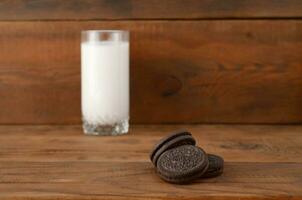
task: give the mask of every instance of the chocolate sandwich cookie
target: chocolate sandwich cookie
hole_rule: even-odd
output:
[[[202,149],[196,146],[192,145],[183,145],[168,150],[162,153],[158,159],[157,164],[157,172],[162,179],[168,182],[180,184],[189,182],[199,178],[207,171],[209,164],[208,156]]]
[[[186,131],[178,131],[176,132],[175,132],[164,137],[158,142],[156,144],[153,148],[150,154],[150,160],[152,161],[154,155],[159,148],[166,142],[170,140],[179,136],[186,135],[190,135],[192,134]]]
[[[156,166],[157,161],[161,154],[168,150],[169,149],[177,147],[183,145],[195,145],[196,143],[195,139],[192,137],[190,133],[185,131],[180,131],[182,132],[178,132],[171,134],[164,138],[160,140],[158,144],[154,147],[150,155],[150,158],[153,164]]]
[[[210,178],[218,176],[222,174],[223,172],[224,165],[224,161],[223,158],[217,155],[212,154],[208,154],[209,166],[207,170],[202,176],[202,178]]]

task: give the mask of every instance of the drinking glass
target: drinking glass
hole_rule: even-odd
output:
[[[83,127],[84,133],[90,135],[119,135],[128,133],[129,121],[129,32],[122,30],[86,30],[81,32],[81,103]]]

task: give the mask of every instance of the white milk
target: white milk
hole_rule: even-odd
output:
[[[128,120],[129,116],[129,43],[120,41],[89,41],[81,44],[81,60],[82,100],[82,113],[83,117],[89,124],[100,125],[110,125]]]

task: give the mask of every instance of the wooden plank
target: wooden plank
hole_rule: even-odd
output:
[[[275,0],[239,0],[185,0],[187,1],[179,0],[112,0],[71,0],[67,1],[53,0],[45,0],[41,1],[31,0],[11,0],[0,2],[0,20],[66,20],[111,19],[176,19],[233,18],[285,18],[302,17],[302,2],[299,0],[289,0],[285,1]]]
[[[0,133],[0,161],[9,161],[13,162],[30,160],[35,162],[48,161],[52,162],[95,161],[110,162],[114,161],[119,162],[123,161],[132,162],[149,162],[149,153],[155,143],[164,135],[176,130],[182,129],[186,129],[190,130],[200,146],[210,153],[216,153],[223,156],[227,161],[232,162],[302,162],[302,139],[301,134],[302,130],[302,126],[231,126],[215,125],[209,126],[191,125],[165,126],[132,126],[129,135],[118,137],[85,137],[80,126],[1,126]]]
[[[80,31],[84,29],[129,29],[131,33],[131,117],[132,123],[290,123],[302,123],[302,20],[235,20],[221,21],[214,21],[144,21],[104,22],[0,22],[0,123],[57,124],[80,123]]]
[[[223,175],[214,179],[205,179],[197,180],[194,184],[181,186],[177,186],[165,183],[157,176],[150,163],[140,162],[129,163],[121,162],[106,163],[98,162],[50,162],[43,163],[21,162],[0,162],[1,175],[0,180],[0,198],[14,199],[14,197],[19,197],[16,199],[42,199],[46,198],[53,199],[80,199],[89,197],[95,199],[121,199],[125,198],[138,199],[151,199],[155,198],[166,199],[183,199],[184,195],[188,199],[206,199],[210,198],[217,199],[235,199],[265,199],[266,196],[270,196],[270,199],[287,199],[291,197],[297,197],[301,198],[302,193],[301,189],[302,167],[301,163],[292,163],[288,164],[270,163],[259,164],[255,163],[227,163],[225,167],[225,171]]]
[[[246,199],[250,200],[259,199],[302,199],[302,150],[301,145],[302,137],[301,132],[302,126],[230,126],[214,125],[210,126],[194,125],[169,125],[165,126],[133,126],[129,135],[114,137],[100,137],[84,136],[81,132],[79,126],[0,126],[0,200],[47,199],[65,200],[90,199],[185,199],[191,200],[202,199]],[[226,161],[223,176],[211,179],[201,179],[189,185],[174,185],[163,182],[156,174],[148,157],[147,149],[149,150],[154,142],[169,132],[184,127],[191,131],[198,142],[205,150],[222,155]],[[53,150],[37,158],[35,153],[39,151],[44,153],[47,148]],[[120,158],[112,156],[114,151],[120,153]],[[97,152],[99,157],[91,156],[92,152]],[[136,152],[142,152],[144,158],[140,157]],[[7,150],[17,153],[11,155]],[[83,154],[77,158],[79,152]],[[58,155],[65,154],[65,158]],[[58,159],[52,159],[57,155]]]

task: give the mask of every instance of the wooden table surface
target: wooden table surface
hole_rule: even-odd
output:
[[[144,126],[132,126],[129,134],[124,136],[106,137],[84,136],[80,126],[0,126],[0,199],[57,199],[152,199],[302,199],[302,126],[269,126],[193,125],[172,125]],[[150,150],[155,142],[168,132],[185,127],[192,132],[198,143],[202,147],[209,153],[213,153],[223,156],[226,162],[224,174],[216,178],[200,180],[188,185],[176,185],[165,183],[156,175],[148,157]]]

